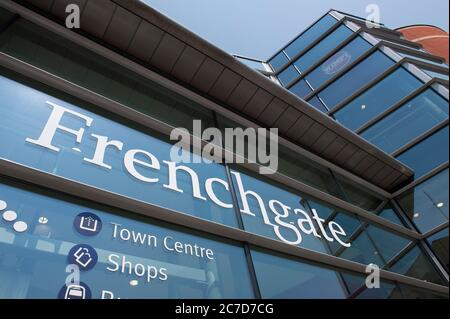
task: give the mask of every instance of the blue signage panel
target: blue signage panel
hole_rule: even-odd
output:
[[[0,206],[0,217],[7,212],[15,212],[16,218],[12,220],[0,218],[0,296],[4,298],[60,298],[64,299],[117,298],[249,298],[254,297],[244,250],[240,245],[197,233],[191,235],[186,229],[176,228],[144,218],[137,220],[124,211],[104,212],[57,198],[43,195],[0,183],[0,199],[4,205]],[[88,212],[102,221],[102,229],[94,236],[84,236],[74,225],[74,221],[79,221],[80,213]],[[26,231],[19,231],[13,226],[19,222],[28,225]]]

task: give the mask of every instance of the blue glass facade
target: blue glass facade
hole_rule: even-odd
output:
[[[287,69],[290,63],[302,72],[296,81],[284,86],[300,98],[307,100],[311,106],[329,115],[338,122],[397,159],[414,171],[413,181],[399,190],[393,203],[378,211],[378,215],[400,225],[411,225],[426,237],[425,250],[430,250],[441,262],[441,267],[448,278],[448,114],[448,65],[430,56],[424,49],[407,43],[399,37],[397,41],[392,34],[383,35],[381,31],[374,32],[360,27],[364,20],[332,10],[328,13],[339,21],[330,32],[323,31],[312,47],[300,48],[296,54],[290,54],[299,57],[295,62],[284,62]],[[423,249],[402,239],[393,238],[380,245],[373,238],[390,238],[391,234],[383,235],[377,227],[370,226],[352,241],[355,246],[380,248],[376,257],[355,248],[339,252],[340,256],[364,263],[390,264],[389,260],[401,249],[405,251],[391,269],[409,276],[419,270],[417,266],[429,262]],[[349,229],[356,231],[358,223],[344,215],[338,214],[335,218]],[[376,298],[367,290],[357,298]],[[390,296],[393,291],[386,287],[385,294]],[[401,209],[400,219],[393,207]],[[306,62],[302,67],[302,56]]]

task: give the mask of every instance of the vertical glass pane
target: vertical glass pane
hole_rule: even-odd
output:
[[[306,76],[306,78],[313,88],[317,88],[331,78],[337,74],[359,57],[373,46],[362,38],[358,36],[336,53],[324,62],[314,70]]]
[[[280,69],[289,61],[283,51],[281,51],[273,58],[269,61],[269,63],[275,72],[276,72]]]
[[[283,71],[279,74],[278,73],[278,78],[283,86],[287,86],[300,75],[293,65],[291,65],[288,67]]]
[[[392,208],[393,207],[389,204],[382,209],[378,215],[381,217],[386,219],[396,224],[407,227],[406,226],[404,222],[403,222],[397,214],[397,212]]]
[[[396,157],[396,158],[409,167],[414,171],[414,177],[417,179],[443,163],[448,162],[449,158],[449,128],[447,126],[408,150]]]
[[[369,225],[366,229],[367,233],[370,235],[383,259],[386,263],[390,260],[395,256],[404,248],[411,242],[411,240],[400,236],[374,225]]]
[[[427,131],[447,118],[449,113],[447,101],[433,90],[429,89],[406,103],[398,109],[363,132],[361,136],[386,152],[391,153]]]
[[[388,270],[402,274],[406,276],[412,277],[443,285],[449,285],[440,276],[435,268],[431,263],[429,259],[422,251],[418,246],[416,246],[392,266]]]
[[[251,253],[260,290],[263,298],[286,299],[303,299],[316,298],[325,299],[329,298],[336,299],[341,299],[346,298],[345,288],[340,280],[336,271],[297,260],[284,258],[280,256],[266,253],[252,248]]]
[[[334,31],[295,61],[294,63],[302,73],[314,65],[320,59],[346,39],[354,33],[344,25],[341,25]]]
[[[312,26],[301,34],[298,38],[285,48],[285,53],[291,58],[295,56],[305,49],[308,46],[312,43],[324,33],[337,23],[337,20],[328,14],[318,21]]]
[[[334,114],[336,120],[351,130],[355,130],[371,119],[378,115],[408,95],[413,91],[421,86],[422,82],[420,81],[402,67],[397,70],[356,98]]]
[[[439,259],[441,263],[447,271],[448,273],[449,267],[449,233],[448,226],[447,228],[429,237],[428,238],[427,240],[431,247],[433,251],[437,256]]]
[[[404,211],[415,224],[422,233],[426,232],[431,229],[449,220],[449,170],[447,169],[422,183],[413,190],[406,193],[398,198],[398,202]]]
[[[325,113],[325,112],[329,111],[328,110],[323,104],[317,96],[313,96],[312,98],[308,100],[309,105],[310,104],[320,111]]]
[[[302,98],[306,97],[312,90],[306,82],[306,81],[302,79],[293,85],[289,90],[290,91],[299,97]]]
[[[346,200],[368,211],[374,211],[383,202],[383,198],[382,198],[371,191],[367,189],[361,185],[354,182],[340,175],[335,173],[335,177],[336,176],[346,195]]]
[[[105,211],[97,205],[73,200],[67,196],[61,197],[52,193],[40,193],[37,189],[17,184],[7,185],[1,179],[0,198],[4,203],[0,212],[14,211],[20,221],[29,226],[23,231],[1,217],[0,225],[0,298],[63,298],[67,295],[83,295],[83,290],[75,285],[69,290],[65,285],[67,276],[66,267],[69,263],[79,266],[84,292],[90,291],[91,297],[97,299],[103,296],[126,299],[141,298],[169,298],[173,299],[190,298],[253,298],[252,287],[243,248],[222,238],[212,237],[180,227],[175,227],[122,211],[110,209]],[[95,222],[82,221],[83,215]]]
[[[383,73],[387,69],[395,63],[395,62],[379,51],[375,51],[371,55],[355,66],[349,71],[332,83],[318,94],[322,99],[329,109],[331,109],[346,98],[350,96],[359,89],[375,78]]]

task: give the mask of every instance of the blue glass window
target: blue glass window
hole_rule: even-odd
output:
[[[397,159],[408,166],[414,171],[416,179],[422,176],[436,167],[448,161],[449,159],[449,128],[447,126],[432,135],[418,144],[398,156]]]
[[[0,186],[0,200],[4,203],[0,212],[3,216],[6,211],[15,211],[17,219],[10,221],[0,218],[0,297],[5,298],[58,298],[59,292],[63,292],[60,297],[64,298],[69,289],[65,285],[67,276],[66,267],[70,262],[80,267],[80,279],[91,293],[92,298],[169,298],[173,299],[188,298],[254,298],[244,250],[242,247],[226,240],[197,233],[193,234],[184,228],[180,228],[121,211],[111,209],[107,211],[99,210],[99,204],[92,208],[90,203],[81,202],[65,196],[52,195],[47,192],[43,195],[33,188],[21,189],[23,185],[8,186],[2,179]],[[78,253],[79,259],[69,261],[68,256],[72,248],[79,244],[89,245],[88,252],[91,256],[97,255],[97,259]],[[88,212],[97,223],[89,224],[77,218],[78,214]],[[95,231],[93,236],[87,236],[81,232],[81,226]],[[20,222],[28,226],[24,231],[15,224]],[[82,295],[82,290],[75,285],[72,289]]]
[[[332,83],[319,93],[319,95],[330,110],[331,109],[346,98],[350,96],[369,82],[381,74],[394,64],[394,62],[380,51],[376,51],[355,66],[349,71]]]
[[[317,109],[321,111],[322,112],[327,112],[328,110],[323,104],[317,96],[313,96],[312,98],[308,100],[308,104],[309,103]]]
[[[442,285],[448,284],[442,279],[434,267],[429,260],[429,259],[418,246],[416,246],[404,256],[391,267],[390,270],[404,275],[409,277],[413,277],[430,282]]]
[[[291,65],[288,67],[279,74],[278,73],[278,78],[283,86],[287,86],[300,75],[293,65]]]
[[[59,176],[148,203],[214,221],[234,227],[238,226],[233,209],[219,206],[207,199],[205,180],[213,176],[226,181],[227,177],[224,167],[217,163],[202,165],[194,163],[182,163],[189,168],[176,172],[178,186],[182,193],[166,186],[170,184],[169,177],[169,166],[162,161],[171,161],[171,144],[166,141],[130,127],[130,123],[122,124],[93,112],[93,107],[65,95],[58,98],[19,83],[0,75],[0,157]],[[51,142],[59,151],[52,150],[28,141],[38,139],[52,114],[56,114],[54,105],[64,112],[61,118],[61,124],[75,130],[84,129],[81,142],[77,143],[75,136],[57,128]],[[110,140],[122,141],[122,149],[111,146],[105,151],[104,162],[108,167],[97,165],[85,159],[93,159],[97,145],[97,138],[90,134],[105,136]],[[224,186],[215,185],[217,196],[227,203],[232,203],[231,193]],[[134,164],[136,159],[151,166],[132,164],[125,168],[125,157],[126,153]],[[133,150],[142,150],[155,157],[156,161],[141,151],[130,155]],[[88,127],[83,117],[91,119],[93,123]],[[200,189],[196,197],[193,193],[198,184]],[[159,169],[155,167],[155,163],[159,163]],[[136,173],[130,173],[134,167]]]
[[[429,89],[406,103],[398,109],[363,132],[361,136],[372,143],[376,146],[388,153],[392,153],[396,150],[442,121],[448,118],[448,102],[433,90]]]
[[[441,263],[447,271],[448,273],[449,265],[449,231],[448,226],[447,228],[429,237],[427,240],[431,247],[433,251],[438,257],[441,262]]]
[[[311,44],[317,39],[334,25],[337,23],[337,20],[330,15],[328,14],[318,21],[312,26],[301,34],[301,35],[285,48],[286,54],[291,58],[295,56],[305,49],[305,48]]]
[[[424,233],[437,226],[443,223],[448,222],[449,218],[449,172],[447,168],[446,170],[432,177],[404,195],[398,198],[398,201],[401,207],[408,216],[415,224],[422,233]]]
[[[403,68],[399,68],[394,72],[363,93],[334,114],[336,120],[351,130],[356,130],[368,121],[381,113],[408,95],[413,91],[421,86],[423,83]]]
[[[291,259],[289,259],[252,249],[251,254],[262,298],[287,299],[314,298],[326,298],[341,299],[346,297],[345,290],[343,283],[339,280],[338,273],[330,269]]]
[[[330,34],[309,50],[293,63],[298,67],[298,69],[302,72],[306,71],[329,52],[335,48],[346,39],[354,33],[344,25],[341,25],[335,30]]]
[[[299,97],[302,98],[306,97],[312,90],[306,82],[306,81],[302,79],[293,85],[289,90],[290,91]]]
[[[269,61],[270,66],[273,68],[274,72],[276,72],[280,69],[289,61],[283,51],[281,51],[273,58]]]
[[[358,36],[348,44],[328,59],[306,76],[306,80],[310,83],[313,88],[317,88],[331,78],[337,74],[364,53],[368,51],[372,46],[366,41],[362,38]]]

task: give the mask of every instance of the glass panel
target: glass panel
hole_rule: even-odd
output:
[[[183,127],[191,129],[193,119],[201,119],[204,125],[208,127],[214,126],[212,112],[167,89],[162,87],[135,73],[63,38],[22,19],[20,19],[0,35],[0,51],[44,70],[134,109],[176,127]]]
[[[334,25],[337,23],[337,20],[328,14],[318,21],[312,26],[301,34],[299,37],[286,47],[284,51],[285,51],[287,55],[291,58],[295,56],[305,49],[305,48],[311,44]]]
[[[448,162],[449,158],[449,128],[447,126],[432,135],[418,144],[398,156],[396,158],[412,169],[415,173],[414,177],[417,179],[443,163]]]
[[[290,91],[299,97],[302,98],[306,97],[312,90],[311,89],[307,83],[302,79],[293,85],[289,90]]]
[[[319,93],[319,95],[330,110],[331,109],[346,98],[347,98],[381,74],[395,63],[385,55],[379,51],[376,51],[350,70]]]
[[[347,201],[360,207],[368,211],[373,211],[378,208],[383,201],[383,199],[361,185],[354,182],[340,175],[335,173],[335,175],[343,189],[345,193]]]
[[[299,260],[284,258],[282,256],[266,253],[252,248],[251,253],[262,298],[266,299],[270,298],[279,299],[304,299],[315,298],[326,299],[330,298],[335,299],[341,299],[346,298],[346,293],[343,284],[339,279],[339,275],[336,271]]]
[[[370,235],[383,259],[387,262],[395,256],[412,241],[381,228],[377,226],[369,225],[366,229],[367,233]]]
[[[300,75],[293,65],[292,67],[292,64],[283,71],[279,74],[278,73],[278,78],[283,86],[288,86],[288,84],[289,84]]]
[[[402,274],[406,276],[412,277],[442,285],[448,285],[448,283],[443,280],[429,260],[429,259],[422,251],[418,246],[416,246],[392,266],[389,270],[395,272]]]
[[[313,96],[312,98],[308,100],[308,104],[309,103],[317,109],[322,112],[327,112],[328,110],[323,104],[317,96]]]
[[[441,263],[448,273],[449,267],[449,231],[447,226],[447,228],[427,238],[427,240],[431,247],[433,251],[439,259]]]
[[[280,51],[275,57],[268,62],[276,73],[279,70],[289,61],[283,51]]]
[[[336,47],[351,35],[354,33],[344,25],[341,25],[334,31],[295,61],[294,63],[301,72],[308,70],[312,66],[329,52]]]
[[[390,204],[388,204],[382,209],[378,215],[381,217],[386,219],[396,224],[406,227],[405,223],[400,219],[396,212],[392,207]]]
[[[448,299],[449,297],[447,293],[447,295],[438,293],[423,289],[411,286],[408,286],[403,284],[399,284],[400,291],[404,299]]]
[[[448,118],[448,102],[433,90],[429,89],[406,103],[398,109],[363,132],[361,136],[386,152],[391,153],[427,131],[437,124]]]
[[[52,193],[40,193],[35,189],[16,184],[7,185],[1,179],[0,198],[4,204],[1,212],[4,218],[7,211],[14,211],[18,221],[0,220],[0,298],[79,298],[90,293],[92,298],[169,298],[173,299],[190,298],[253,298],[252,287],[243,248],[222,238],[211,237],[182,228],[175,227],[122,211],[110,209],[104,210],[97,205],[73,200],[65,196],[56,196]],[[81,283],[66,287],[66,266],[71,263],[79,267]],[[19,228],[17,223],[26,224],[28,228]]]
[[[334,114],[336,120],[351,130],[355,130],[371,119],[378,115],[408,95],[416,89],[424,84],[403,68],[400,68],[382,80],[356,98]]]
[[[306,76],[306,80],[310,83],[313,88],[317,88],[331,78],[337,74],[359,57],[373,46],[362,38],[358,36],[348,44],[324,62],[314,70]]]
[[[432,77],[443,79],[448,81],[449,80],[449,76],[447,72],[447,74],[444,74],[442,73],[429,70],[423,69],[423,71],[424,71]]]
[[[398,198],[398,202],[404,211],[415,224],[422,233],[424,233],[433,228],[445,222],[448,222],[449,216],[449,172],[448,169],[431,178],[418,186],[413,190],[408,192]]]
[[[4,77],[0,76],[0,142],[0,157],[43,171],[148,203],[236,227],[237,223],[234,210],[218,204],[207,197],[206,179],[215,176],[226,182],[227,178],[224,166],[216,163],[205,165],[197,164],[202,162],[196,154],[184,153],[193,160],[188,163],[182,163],[185,168],[177,169],[177,163],[172,160],[172,144],[158,137],[154,137],[155,133],[148,130],[132,128],[132,123],[109,120],[110,115],[100,116],[96,108],[62,94],[50,90],[51,95],[43,92],[48,90],[37,84],[37,90]],[[223,184],[214,186],[218,196],[228,203],[233,202],[229,191]],[[113,143],[101,151],[106,142]],[[169,176],[171,170],[175,178]]]
[[[370,225],[363,226],[361,218],[338,209],[333,209],[322,203],[307,199],[307,205],[321,214],[321,217],[325,219],[325,225],[331,222],[335,222],[345,229],[346,235],[342,237],[345,242],[351,243],[351,247],[344,247],[335,242],[326,242],[328,252],[333,255],[361,263],[366,264],[372,263],[377,265],[382,268],[390,258],[395,255],[411,241],[400,236],[374,225]]]

